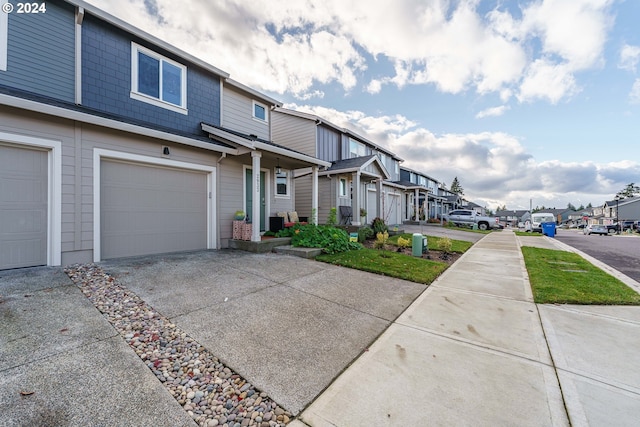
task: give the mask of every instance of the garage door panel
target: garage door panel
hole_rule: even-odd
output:
[[[48,207],[47,203],[48,191],[48,152],[40,150],[0,144],[0,269],[16,268],[43,265],[47,264],[47,235]]]
[[[102,163],[101,170],[101,236],[102,258],[110,258],[201,249],[207,248],[207,174],[202,172],[123,162],[109,160]]]

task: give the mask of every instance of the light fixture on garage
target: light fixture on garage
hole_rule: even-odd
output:
[[[279,164],[279,158],[277,158],[277,165],[275,169],[276,174],[280,174],[282,170]]]
[[[164,146],[163,149],[163,155],[167,156],[170,155],[170,150],[168,146]]]

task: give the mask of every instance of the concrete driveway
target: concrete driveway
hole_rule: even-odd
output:
[[[167,318],[225,364],[270,397],[293,415],[297,414],[321,392],[359,355],[425,290],[427,286],[289,256],[221,250],[115,260],[101,263],[100,267],[162,316]],[[108,425],[133,425],[141,420],[154,425],[193,425],[193,421],[106,319],[58,267],[0,272],[0,411],[3,425],[45,424]],[[32,392],[26,397],[19,392]]]

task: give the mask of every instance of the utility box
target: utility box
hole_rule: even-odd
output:
[[[414,233],[412,237],[412,255],[419,257],[426,253],[427,253],[427,237],[419,233]]]

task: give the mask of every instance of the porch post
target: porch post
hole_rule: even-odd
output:
[[[415,221],[419,221],[419,189],[417,188],[415,188],[414,193],[414,207]]]
[[[360,226],[360,206],[361,208],[360,200],[361,180],[360,172],[354,172],[352,175],[352,225]]]
[[[311,217],[311,223],[318,225],[318,165],[313,165],[312,168],[312,186]]]
[[[386,220],[385,216],[383,199],[384,195],[382,191],[382,178],[376,180],[376,190],[377,194],[376,203],[376,210],[378,214],[378,217],[383,219],[386,224]]]
[[[257,242],[261,240],[260,231],[260,213],[262,201],[260,197],[260,176],[261,152],[252,151],[251,155],[252,159],[252,170],[253,168],[252,177],[252,201],[253,199],[251,216],[252,220],[252,230],[251,241]]]

